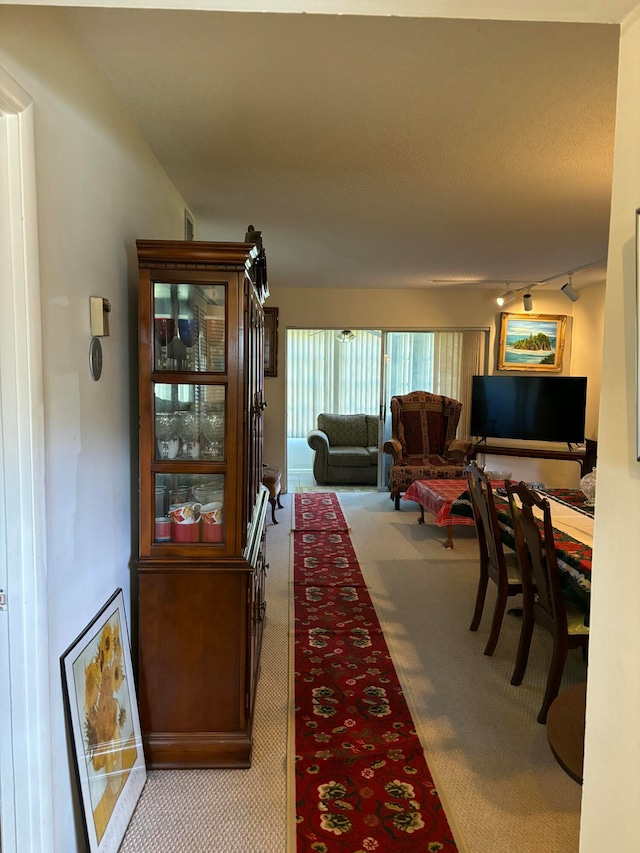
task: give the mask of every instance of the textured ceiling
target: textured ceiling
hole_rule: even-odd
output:
[[[241,241],[249,222],[263,232],[272,286],[389,287],[455,286],[460,282],[537,282],[603,258],[607,255],[616,92],[618,29],[617,25],[418,18],[74,8],[66,11],[72,27],[124,104],[195,215],[197,237]],[[602,268],[574,275],[574,287],[603,276]]]

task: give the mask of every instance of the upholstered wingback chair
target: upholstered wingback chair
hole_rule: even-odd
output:
[[[384,443],[384,451],[392,456],[388,482],[391,497],[395,502],[395,508],[399,509],[400,496],[415,480],[465,478],[464,464],[473,453],[473,443],[455,438],[455,436],[463,404],[451,398],[422,391],[414,391],[408,394],[392,397],[390,404],[392,420],[392,438]]]

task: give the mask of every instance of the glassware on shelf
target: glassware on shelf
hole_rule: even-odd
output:
[[[199,331],[199,325],[197,319],[181,318],[178,321],[178,331],[180,339],[186,348],[186,363],[187,369],[191,370],[195,368],[194,347],[198,341]]]
[[[219,502],[222,504],[224,497],[223,484],[220,478],[213,478],[209,480],[204,480],[192,486],[191,491],[194,499],[204,505],[214,502]]]
[[[167,369],[168,365],[168,346],[175,335],[175,322],[173,318],[167,317],[155,317],[155,334],[160,345],[160,350],[156,354],[156,369]]]
[[[200,455],[200,428],[198,415],[193,412],[188,412],[184,411],[178,413],[179,421],[178,432],[181,440],[180,447],[180,457],[185,458],[198,459]]]
[[[178,486],[178,487],[171,489],[168,494],[169,498],[169,511],[188,502],[190,490],[188,486]]]
[[[596,468],[593,468],[592,471],[583,476],[580,481],[580,488],[586,498],[585,506],[591,507],[595,507],[596,483]]]
[[[175,459],[178,455],[180,447],[180,441],[178,433],[178,423],[175,414],[171,413],[157,413],[155,421],[155,430],[157,449],[157,457],[161,459]]]
[[[224,417],[222,414],[210,413],[206,413],[201,416],[200,428],[203,439],[202,455],[207,458],[223,458],[224,438]]]

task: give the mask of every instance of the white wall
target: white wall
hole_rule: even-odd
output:
[[[278,378],[265,378],[265,394],[268,404],[265,414],[264,435],[264,458],[286,470],[286,328],[365,328],[382,329],[489,328],[489,372],[495,372],[500,312],[495,300],[501,288],[482,290],[413,289],[409,290],[372,290],[280,288],[272,286],[268,306],[279,307]],[[589,375],[588,394],[590,411],[597,411],[600,387],[600,373],[584,354],[590,346],[593,352],[600,352],[602,333],[597,332],[597,319],[585,325],[588,344],[582,342],[581,323],[575,313],[582,300],[572,304],[560,291],[534,290],[534,313],[568,315],[564,368],[565,375]],[[576,463],[538,461],[510,458],[506,467],[504,458],[488,457],[487,462],[528,481],[543,481],[549,486],[578,485],[580,470]],[[603,282],[580,292],[594,291],[585,300],[593,311],[598,310],[597,292],[601,294],[601,311],[604,288]],[[508,313],[523,312],[521,301],[508,305]],[[579,370],[574,369],[573,353],[576,348],[582,355],[578,358]],[[596,430],[595,422],[590,429]]]
[[[602,372],[602,351],[604,328],[605,300],[606,290],[604,282],[580,289],[580,300],[573,306],[574,332],[571,362],[571,373],[575,376],[588,376],[588,387],[600,389]],[[586,438],[598,439],[599,393],[588,393],[585,432]]]
[[[45,408],[47,540],[53,781],[56,851],[69,853],[84,846],[78,842],[72,803],[73,782],[63,715],[59,657],[118,586],[124,590],[129,615],[132,584],[132,558],[137,553],[135,519],[137,515],[137,478],[136,467],[137,415],[135,409],[137,276],[135,238],[182,238],[184,204],[160,165],[66,27],[59,10],[0,6],[0,64],[34,99],[42,304]],[[104,373],[99,383],[91,379],[88,366],[90,294],[103,296],[111,300],[111,337],[103,339]]]
[[[635,211],[640,205],[640,5],[621,28],[618,101],[606,301],[601,402],[599,427],[598,506],[595,522],[594,563],[582,825],[580,850],[584,853],[615,849],[616,853],[637,853],[640,843],[640,740],[637,735],[640,706],[640,637],[638,609],[640,601],[640,576],[638,556],[640,549],[640,464],[636,458],[636,272]]]

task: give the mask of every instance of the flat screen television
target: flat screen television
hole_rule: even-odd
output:
[[[584,443],[587,377],[532,376],[474,376],[472,386],[471,420],[470,431],[474,437],[564,442],[568,444]]]

